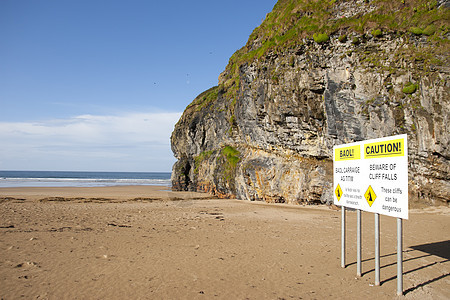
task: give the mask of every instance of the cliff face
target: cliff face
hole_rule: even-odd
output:
[[[449,163],[449,120],[448,1],[440,1],[422,6],[428,1],[415,1],[411,4],[393,6],[384,1],[279,1],[262,25],[254,31],[245,47],[235,53],[226,69],[219,77],[219,85],[201,94],[186,108],[171,137],[172,149],[178,160],[173,167],[172,182],[174,189],[212,192],[221,197],[289,203],[332,202],[332,146],[338,144],[405,133],[408,134],[410,202],[448,203],[450,198]],[[394,30],[379,15],[388,14],[393,20],[414,12],[421,13],[421,17]],[[312,29],[306,27],[318,21],[322,22]],[[432,34],[422,33],[431,26]],[[365,20],[363,27],[354,20]],[[393,9],[393,15],[386,12]],[[435,18],[425,18],[433,14]]]

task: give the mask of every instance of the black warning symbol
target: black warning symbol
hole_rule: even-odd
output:
[[[371,186],[369,184],[369,186],[364,195],[365,198],[370,207],[371,207],[377,196],[376,195]]]
[[[335,191],[336,196],[338,200],[339,201],[342,196],[342,190],[339,184],[338,184]]]

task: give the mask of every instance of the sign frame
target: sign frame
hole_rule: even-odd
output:
[[[342,207],[341,240],[341,266],[345,269],[345,247],[346,235],[345,231],[346,207],[357,209],[357,276],[362,276],[361,265],[361,210],[373,212],[375,216],[375,285],[380,286],[380,214],[397,217],[397,295],[403,295],[403,240],[402,219],[408,219],[408,141],[406,134],[340,145],[333,147],[333,194],[334,204]]]

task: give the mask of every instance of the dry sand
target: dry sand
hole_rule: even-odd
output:
[[[411,211],[409,220],[404,220],[404,284],[405,296],[396,297],[396,222],[394,218],[381,216],[381,286],[374,286],[374,255],[373,214],[363,213],[363,277],[356,277],[356,213],[348,213],[348,233],[347,268],[340,268],[340,212],[322,206],[310,207],[264,204],[244,201],[211,199],[206,194],[169,192],[165,187],[132,186],[126,187],[76,188],[0,188],[0,299],[277,299],[450,299],[450,216],[448,207]]]

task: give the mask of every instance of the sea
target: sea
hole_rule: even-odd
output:
[[[93,187],[108,186],[131,185],[157,185],[171,187],[171,172],[90,172],[68,171],[0,171],[0,187]]]

